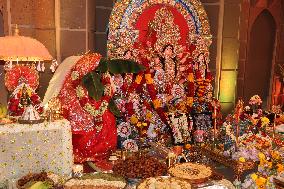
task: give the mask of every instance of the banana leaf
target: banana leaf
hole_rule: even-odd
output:
[[[100,73],[104,73],[108,71],[108,60],[105,58],[101,58],[101,59],[97,68],[96,67],[96,71],[99,71]]]
[[[101,60],[98,67],[97,66],[96,71],[103,73],[107,71],[113,74],[134,73],[137,73],[141,71],[145,70],[145,67],[141,65],[136,62],[131,60],[117,59],[101,59]]]
[[[82,83],[84,87],[86,87],[87,90],[89,95],[90,96],[94,99],[98,101],[99,100],[100,100],[103,94],[104,90],[104,86],[101,82],[101,77],[98,73],[94,72],[91,72],[87,74],[82,78]]]
[[[117,117],[121,117],[121,113],[117,106],[116,105],[113,98],[112,98],[109,103],[109,110]]]

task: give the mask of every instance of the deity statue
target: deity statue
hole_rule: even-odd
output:
[[[108,43],[114,46],[118,46],[117,51],[110,50],[116,57],[117,54],[126,59],[134,59],[138,62],[146,67],[145,72],[135,75],[132,79],[132,90],[127,90],[126,98],[125,111],[126,122],[130,122],[133,126],[144,133],[148,128],[147,137],[152,136],[159,138],[164,134],[172,133],[174,137],[174,144],[187,142],[190,138],[190,131],[193,126],[190,120],[189,115],[195,107],[193,105],[197,99],[203,99],[202,103],[209,101],[212,97],[212,93],[206,93],[203,91],[210,91],[212,86],[208,77],[208,56],[201,49],[209,50],[202,47],[206,45],[201,37],[197,34],[193,36],[196,43],[188,40],[189,33],[180,26],[174,13],[169,7],[161,7],[155,11],[154,16],[145,24],[145,28],[138,29],[140,33],[136,33],[131,30],[117,36],[115,34],[111,37],[112,43]],[[135,37],[131,37],[129,33],[133,33]],[[153,119],[148,119],[150,114]],[[146,136],[143,134],[139,138]],[[125,44],[126,41],[130,43]]]

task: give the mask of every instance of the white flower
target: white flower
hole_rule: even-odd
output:
[[[131,152],[135,152],[138,151],[138,146],[135,140],[131,139],[128,139],[124,141],[122,145],[125,149],[131,151]]]
[[[150,123],[149,127],[147,131],[147,133],[148,137],[153,138],[154,138],[158,135],[157,134],[155,130],[155,125],[151,123]]]
[[[78,98],[81,98],[85,96],[84,90],[82,86],[80,86],[80,85],[76,87],[76,94]]]
[[[87,103],[84,107],[85,110],[89,113],[95,117],[100,116],[102,116],[107,109],[108,107],[108,102],[106,101],[102,101],[102,102],[98,110],[95,110],[93,106],[91,104]]]
[[[183,86],[178,84],[174,84],[171,92],[174,97],[176,98],[180,98],[184,96],[184,87]]]
[[[124,122],[120,123],[117,127],[117,131],[119,136],[124,137],[126,138],[127,136],[128,138],[131,133],[131,128],[129,123],[127,122]]]
[[[76,80],[80,77],[78,76],[80,75],[78,71],[73,71],[71,74],[71,78],[72,80]]]

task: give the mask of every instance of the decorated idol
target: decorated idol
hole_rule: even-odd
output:
[[[165,6],[166,3],[157,5],[152,2],[148,2],[138,11],[134,10],[128,14],[124,15],[120,26],[112,22],[114,18],[118,18],[117,12],[113,11],[110,19],[110,23],[108,41],[108,54],[110,58],[114,59],[118,57],[131,58],[135,60],[140,64],[146,66],[146,71],[133,75],[131,83],[128,79],[128,85],[121,85],[126,82],[119,82],[118,91],[124,91],[124,95],[116,95],[122,98],[116,102],[121,104],[125,102],[125,106],[119,106],[124,113],[122,117],[117,124],[122,126],[119,128],[126,128],[125,123],[130,123],[131,129],[130,134],[125,135],[125,129],[118,130],[119,142],[121,147],[126,148],[128,147],[123,145],[126,140],[134,142],[138,145],[145,142],[145,140],[158,141],[166,135],[171,136],[173,144],[183,144],[192,140],[192,131],[197,128],[192,119],[191,113],[200,113],[213,111],[211,106],[212,94],[213,89],[211,83],[213,77],[210,73],[208,64],[209,62],[209,47],[211,43],[211,39],[209,31],[205,21],[202,25],[194,24],[195,20],[190,13],[179,6]],[[209,132],[210,123],[208,127],[199,128]],[[207,118],[203,121],[210,122],[210,117],[202,116]],[[177,14],[176,10],[181,11],[182,8],[182,14]],[[147,17],[143,9],[147,8]]]

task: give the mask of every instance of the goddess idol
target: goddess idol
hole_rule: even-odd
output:
[[[135,143],[139,139],[144,138],[154,140],[159,140],[169,134],[173,134],[175,143],[183,143],[189,138],[189,134],[192,127],[192,122],[190,118],[190,113],[197,110],[201,112],[205,110],[203,104],[207,102],[203,98],[213,89],[206,83],[210,83],[212,79],[208,79],[208,50],[211,43],[210,30],[206,13],[201,3],[197,0],[182,0],[178,1],[170,0],[149,1],[143,0],[136,1],[130,0],[123,0],[116,3],[110,17],[108,40],[108,54],[109,58],[115,58],[123,56],[127,49],[132,51],[131,58],[137,61],[148,68],[145,72],[134,75],[131,84],[127,87],[121,87],[124,91],[123,101],[124,105],[121,105],[123,113],[123,118],[118,121],[118,131],[121,147],[132,146],[137,145],[122,145],[128,142]],[[205,63],[198,60],[197,55],[202,53],[204,49],[204,57]],[[210,95],[208,95],[208,102],[210,101]]]

